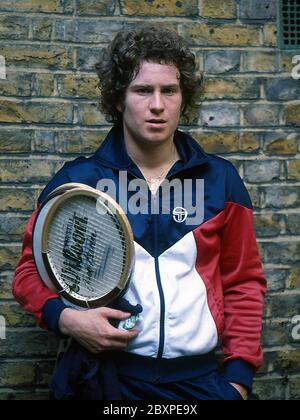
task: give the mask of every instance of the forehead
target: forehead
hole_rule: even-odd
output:
[[[152,62],[142,61],[138,72],[136,76],[132,81],[130,85],[134,85],[143,83],[144,84],[150,84],[154,85],[159,84],[166,84],[166,82],[169,84],[179,84],[180,76],[179,71],[175,65],[169,64],[161,64]]]

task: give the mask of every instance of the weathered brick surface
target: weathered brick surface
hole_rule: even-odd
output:
[[[299,160],[292,160],[288,162],[288,179],[290,180],[299,181],[300,179],[300,164]]]
[[[264,188],[264,206],[267,208],[276,208],[280,209],[294,208],[298,208],[300,204],[300,193],[298,187],[289,186],[285,186],[278,184],[279,185],[274,185]]]
[[[33,189],[21,187],[20,188],[10,187],[5,187],[0,189],[0,212],[4,212],[9,211],[9,212],[16,211],[30,211],[34,209],[35,203],[35,194]]]
[[[51,357],[55,358],[57,352],[58,340],[54,335],[40,329],[37,326],[36,329],[25,328],[16,332],[12,329],[7,330],[6,339],[1,342],[0,351],[0,357],[5,357],[8,353],[12,357],[16,358],[21,357],[46,357],[50,358]]]
[[[0,304],[0,311],[1,315],[5,317],[6,323],[6,328],[15,327],[35,327],[35,322],[33,316],[21,310],[20,306],[16,302],[10,301],[12,302],[4,302]]]
[[[248,73],[248,72],[269,73],[275,73],[278,69],[278,55],[274,52],[256,52],[258,51],[252,52],[253,51],[244,53],[244,71]]]
[[[53,368],[53,362],[49,361],[28,361],[24,360],[20,361],[8,361],[0,360],[0,387],[5,385],[9,387],[14,386],[42,386],[46,386],[50,378],[51,372]]]
[[[264,45],[270,47],[274,47],[277,45],[278,39],[278,28],[276,24],[266,24],[268,25],[264,25],[263,33],[264,39]]]
[[[53,46],[49,43],[48,46],[33,44],[35,45],[26,44],[22,45],[5,42],[0,45],[0,55],[5,57],[7,66],[16,66],[34,69],[69,69],[73,69],[73,62],[72,51],[69,47]]]
[[[217,51],[209,52],[205,53],[204,71],[207,73],[234,73],[239,72],[240,67],[241,53],[238,51],[224,50],[226,51]]]
[[[21,250],[21,246],[13,245],[10,246],[2,244],[1,246],[0,244],[0,269],[1,271],[10,270],[14,270],[19,259]]]
[[[124,15],[133,16],[177,16],[175,17],[184,16],[194,16],[198,14],[198,1],[196,0],[185,1],[169,0],[154,0],[150,1],[132,0],[122,0],[122,11]]]
[[[53,19],[52,19],[48,17],[38,17],[32,19],[32,36],[34,40],[46,41],[50,41],[51,39],[52,32],[53,28]]]
[[[13,275],[13,273],[8,271],[2,271],[0,274],[0,299],[10,299],[12,298],[11,287]],[[4,339],[3,341],[2,345],[4,343]]]
[[[206,79],[204,95],[204,99],[241,99],[258,99],[260,96],[259,80],[255,79],[250,79],[227,77],[225,78],[212,78]]]
[[[245,170],[245,174],[244,179],[248,182],[258,183],[274,181],[279,180],[281,172],[281,161],[257,161],[255,162],[246,162],[244,166]]]
[[[29,160],[14,159],[10,160],[2,160],[1,165],[0,182],[7,183],[12,183],[19,182],[21,183],[46,182],[53,173],[53,164],[51,161],[35,160]]]
[[[300,95],[300,86],[299,81],[291,78],[285,79],[280,78],[276,79],[266,80],[265,85],[266,98],[270,101],[291,101],[299,99]],[[298,121],[300,123],[300,117]]]
[[[40,12],[47,13],[71,13],[73,10],[73,0],[53,0],[46,2],[43,0],[1,0],[0,7],[0,11],[23,12],[29,12],[36,13]]]
[[[74,153],[87,154],[92,153],[99,147],[101,143],[104,139],[108,132],[109,131],[90,131],[87,130],[83,131],[62,131],[58,133],[56,144],[56,148],[57,152],[62,153]]]
[[[49,124],[53,123],[62,124],[72,123],[73,113],[73,105],[69,103],[60,103],[62,102],[54,103],[32,102],[24,101],[0,100],[0,122],[7,123],[32,123]]]
[[[0,214],[0,241],[5,242],[21,241],[24,233],[27,222],[28,217],[25,215],[20,216],[16,216],[12,214]]]
[[[0,94],[4,96],[20,96],[18,97],[27,96],[31,96],[32,92],[32,74],[24,74],[9,72],[6,79],[0,79]]]
[[[16,16],[2,15],[0,18],[0,40],[4,39],[5,40],[18,40],[26,38],[28,35],[28,28],[29,26],[28,19],[20,16]]]
[[[32,317],[22,311],[12,298],[11,287],[15,267],[20,256],[23,231],[39,194],[47,182],[65,162],[80,155],[89,155],[99,147],[110,127],[98,110],[98,92],[95,65],[101,57],[102,50],[121,28],[135,27],[138,22],[162,23],[185,37],[196,56],[198,71],[205,71],[205,93],[201,110],[193,112],[191,126],[185,127],[209,153],[216,153],[232,161],[246,182],[255,211],[254,222],[268,287],[262,343],[265,351],[265,360],[255,382],[252,399],[269,400],[283,399],[300,400],[300,375],[299,340],[293,333],[295,326],[292,321],[300,312],[300,159],[300,94],[299,81],[292,78],[293,58],[298,52],[279,50],[276,0],[193,0],[189,1],[83,0],[0,0],[0,54],[6,61],[6,79],[0,79],[0,316],[4,316],[8,327],[6,340],[0,340],[0,399],[49,399],[47,383],[54,364],[57,342],[55,337],[36,328]]]
[[[114,0],[78,0],[77,3],[77,14],[80,15],[87,15],[104,16],[108,16],[113,15],[116,5],[116,1]]]
[[[248,105],[243,108],[244,112],[244,124],[247,126],[277,126],[281,123],[279,122],[281,107],[278,105],[269,105],[257,103]]]
[[[33,387],[24,387],[25,390],[15,389],[4,388],[0,388],[0,400],[26,400],[26,401],[30,400],[34,401],[39,400],[49,400],[50,398],[50,392],[48,389],[44,389],[40,388],[37,389]]]
[[[277,13],[276,14],[277,0],[259,0],[243,1],[243,0],[239,2],[240,4],[240,16],[242,19],[259,20],[265,20],[269,21],[271,20],[275,20]]]
[[[216,105],[203,105],[200,114],[201,118],[200,123],[205,127],[234,127],[239,126],[240,122],[240,110],[238,106],[234,105],[229,105],[224,108],[224,105],[220,105],[214,104]]]
[[[297,133],[279,132],[273,132],[267,134],[263,137],[264,147],[265,153],[269,155],[296,155],[298,152],[298,148],[300,137]]]
[[[0,153],[23,153],[31,151],[31,146],[33,134],[33,130],[22,130],[24,131],[19,130],[0,128]]]
[[[274,214],[272,215],[267,215],[261,214],[255,216],[255,220],[256,234],[260,237],[275,237],[281,234],[281,225],[280,223],[283,218],[283,216]]]
[[[218,24],[220,25],[201,23],[194,23],[184,24],[180,25],[184,35],[189,42],[194,46],[243,46],[260,46],[260,32],[259,27],[251,25],[246,26],[231,24]]]
[[[235,0],[201,0],[200,15],[203,17],[213,18],[228,19],[235,19],[237,16],[237,4]]]
[[[297,103],[293,103],[284,107],[284,117],[287,125],[289,125],[300,128],[300,102]]]
[[[98,99],[100,91],[97,87],[98,78],[94,74],[93,76],[69,75],[62,75],[57,77],[58,85],[58,89],[59,95],[63,97],[77,98]]]
[[[292,269],[291,269],[289,273],[289,276],[287,282],[287,287],[296,290],[300,288],[300,268],[296,267]]]
[[[265,269],[264,271],[266,276],[268,280],[268,291],[269,293],[274,292],[284,292],[286,285],[287,270],[279,269]]]

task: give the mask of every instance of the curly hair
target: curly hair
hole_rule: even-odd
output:
[[[147,24],[141,26],[128,29],[118,32],[111,44],[104,50],[100,61],[95,66],[99,80],[98,87],[101,93],[99,103],[99,107],[106,117],[107,121],[116,125],[121,123],[122,119],[122,113],[117,110],[117,104],[123,104],[125,99],[125,93],[128,86],[138,73],[142,61],[146,61],[155,62],[161,64],[175,65],[180,73],[180,85],[183,97],[182,116],[188,124],[193,109],[197,109],[203,86],[203,76],[196,74],[196,67],[195,56],[190,50],[184,39],[175,32],[164,27]]]

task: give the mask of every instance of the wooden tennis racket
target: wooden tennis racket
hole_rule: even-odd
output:
[[[110,196],[84,184],[70,183],[61,186],[54,190],[43,202],[38,212],[33,231],[33,253],[37,269],[41,278],[48,288],[57,293],[69,304],[78,308],[94,308],[107,305],[113,300],[123,294],[128,288],[134,265],[134,244],[132,231],[128,220],[122,209]]]

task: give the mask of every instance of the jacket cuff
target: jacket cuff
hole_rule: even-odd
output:
[[[61,338],[66,337],[60,332],[59,325],[59,319],[61,314],[64,309],[68,308],[68,306],[64,304],[62,300],[59,298],[55,298],[53,299],[49,299],[44,306],[42,312],[42,319],[43,321],[47,326],[49,330],[50,331],[54,332],[57,336]]]
[[[227,382],[231,382],[239,384],[247,388],[251,393],[253,384],[253,379],[255,371],[252,365],[242,360],[238,359],[239,360],[233,360],[226,363],[224,369],[224,378]]]

